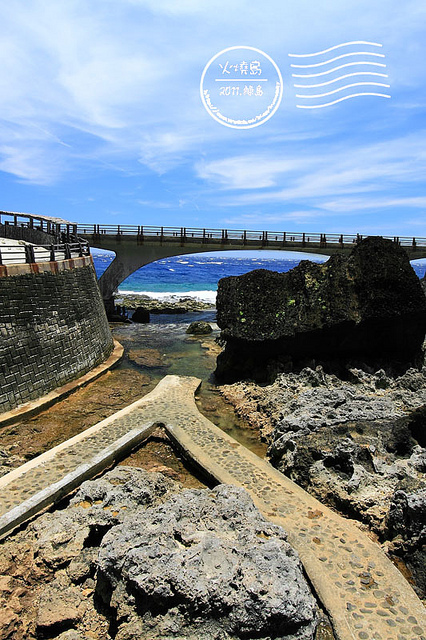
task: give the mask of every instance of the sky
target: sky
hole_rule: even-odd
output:
[[[1,4],[0,127],[0,209],[58,216],[76,222],[318,232],[426,236],[426,115],[426,3],[422,0],[262,0],[208,0],[12,0]],[[273,59],[282,76],[282,99],[272,116],[258,126],[244,129],[224,126],[207,111],[200,97],[200,80],[207,63],[224,49],[240,46],[258,49]],[[322,98],[297,98],[298,91],[331,93],[344,73],[348,84],[371,80],[389,87],[370,86],[371,91],[391,96],[355,96],[325,107],[300,108],[300,104],[324,104],[366,88],[357,86]],[[328,73],[322,72],[355,60],[374,61],[378,65],[350,66]],[[299,72],[316,78],[296,81],[293,64],[300,64]],[[321,88],[296,89],[296,82],[321,84]],[[382,75],[348,76],[368,70]],[[375,45],[345,45],[349,42],[369,42]]]

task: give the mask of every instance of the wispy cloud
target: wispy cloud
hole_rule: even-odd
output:
[[[319,149],[308,155],[302,150],[283,159],[264,154],[240,156],[198,165],[198,175],[224,193],[216,197],[218,202],[225,202],[230,206],[285,204],[294,206],[313,205],[325,215],[358,211],[360,212],[392,207],[421,208],[426,206],[426,198],[424,194],[424,177],[426,173],[426,132],[421,132],[415,136],[410,135],[390,141],[347,148],[342,142]],[[395,188],[404,189],[404,193],[395,192]]]

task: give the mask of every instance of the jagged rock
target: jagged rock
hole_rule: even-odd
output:
[[[389,512],[388,520],[387,524],[390,537],[401,536],[404,540],[409,541],[416,546],[426,543],[426,484],[412,479],[405,479],[398,487],[393,497]]]
[[[179,314],[189,312],[199,312],[207,310],[214,309],[214,305],[210,303],[199,300],[189,297],[181,297],[174,295],[170,295],[167,300],[158,300],[145,295],[127,295],[121,299],[121,303],[128,309],[136,309],[143,302],[143,307],[153,314]]]
[[[186,333],[196,335],[204,335],[208,334],[212,332],[212,327],[208,322],[202,321],[193,321],[189,326],[186,331]]]
[[[307,368],[298,373],[280,374],[272,385],[263,386],[250,382],[235,383],[221,388],[226,399],[236,405],[238,414],[251,420],[252,426],[259,428],[263,439],[269,443],[268,454],[273,465],[323,502],[343,513],[363,522],[385,540],[393,553],[401,557],[413,573],[420,595],[426,594],[426,535],[422,502],[426,485],[426,370],[409,370],[400,377],[385,376],[381,371],[370,374],[358,369],[350,369],[350,380],[342,380],[319,367],[315,370]]]
[[[387,536],[391,541],[389,551],[402,558],[415,579],[415,585],[420,596],[423,597],[426,592],[426,482],[411,478],[404,478],[397,487],[391,502],[387,522]]]
[[[76,588],[63,583],[59,580],[57,580],[43,588],[39,602],[39,609],[37,621],[37,626],[39,633],[50,633],[62,630],[71,624],[75,624],[82,618],[84,611],[84,606],[80,592]]]
[[[144,307],[137,307],[135,311],[133,313],[131,318],[133,322],[140,323],[149,323],[150,321],[150,314],[149,310]]]
[[[70,576],[76,583],[81,581],[83,574],[90,575],[92,571],[93,555],[88,549],[97,547],[105,534],[109,529],[123,520],[129,510],[158,503],[162,499],[178,490],[179,485],[159,474],[143,472],[139,469],[120,466],[94,482],[90,481],[83,483],[70,503],[70,507],[62,512],[48,513],[34,521],[29,527],[35,534],[34,550],[40,561],[51,569],[55,570],[60,567],[69,565]]]
[[[64,632],[57,636],[55,640],[86,640],[87,636],[83,636],[83,635],[74,630],[69,630]]]
[[[245,490],[221,484],[213,490],[187,490],[167,503],[145,511],[142,528],[140,517],[129,517],[123,524],[113,528],[103,539],[98,559],[97,594],[116,612],[120,638],[177,637],[207,640],[214,638],[265,638],[274,637],[298,639],[314,637],[315,604],[303,579],[298,558],[287,542],[284,530],[263,519]]]
[[[345,365],[351,360],[376,369],[392,365],[400,370],[420,361],[421,348],[426,330],[426,299],[419,280],[412,268],[404,250],[395,243],[379,237],[371,237],[356,245],[348,257],[333,255],[324,265],[303,261],[288,273],[278,273],[261,269],[239,276],[228,277],[219,281],[217,300],[217,321],[222,331],[221,337],[226,340],[225,350],[218,356],[216,375],[222,381],[228,382],[245,377],[261,381],[271,379],[277,372],[289,369],[295,364],[314,360],[331,364],[336,367]]]
[[[263,518],[243,489],[222,485],[213,490],[183,491],[181,485],[159,473],[150,473],[139,468],[119,466],[97,479],[83,483],[67,506],[39,516],[25,528],[1,543],[0,564],[0,636],[6,640],[40,640],[53,637],[68,640],[93,638],[186,640],[235,640],[242,638],[297,640],[313,640],[317,608],[304,577],[296,554],[287,543],[284,531]]]

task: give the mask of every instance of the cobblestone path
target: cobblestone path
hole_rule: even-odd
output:
[[[376,544],[354,525],[326,507],[271,466],[231,438],[199,413],[193,396],[200,382],[197,378],[166,376],[151,393],[84,433],[45,454],[43,462],[36,459],[0,479],[0,516],[11,510],[50,482],[55,482],[81,464],[88,464],[94,456],[130,432],[146,434],[153,424],[163,423],[180,448],[217,481],[241,486],[248,490],[257,506],[268,519],[282,526],[287,531],[289,541],[298,552],[308,576],[332,621],[336,637],[341,640],[426,640],[426,610],[407,581]]]

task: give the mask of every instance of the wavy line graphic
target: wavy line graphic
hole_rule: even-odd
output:
[[[352,94],[338,99],[331,102],[319,105],[295,105],[299,108],[308,109],[313,109],[327,107],[352,98],[362,96],[373,96],[387,98],[391,98],[391,96],[387,94],[376,93],[370,92],[362,92],[358,93]]]
[[[376,56],[377,57],[383,58],[386,56],[383,54],[381,54],[370,52],[361,51],[363,52],[353,52],[341,55],[326,61],[324,61],[319,63],[304,65],[291,64],[291,67],[296,68],[311,68],[316,67],[323,66],[344,58],[353,56],[364,55]]]
[[[292,74],[293,77],[304,78],[317,77],[329,74],[343,68],[361,64],[381,67],[386,69],[386,64],[371,62],[357,61],[359,62],[347,63],[343,65],[340,65],[330,70],[329,70],[315,74]]]
[[[360,45],[367,45],[373,47],[383,47],[380,43],[364,41],[348,41],[317,52],[306,54],[287,54],[292,58],[305,58],[306,64],[290,64],[291,68],[305,71],[316,70],[312,73],[292,73],[292,78],[305,80],[304,84],[297,84],[297,80],[293,81],[295,88],[301,88],[306,91],[301,94],[296,92],[296,97],[308,101],[304,104],[296,104],[297,108],[304,109],[315,109],[327,107],[354,98],[362,96],[372,96],[390,99],[391,95],[384,93],[382,89],[390,89],[390,84],[371,79],[371,75],[377,78],[387,78],[385,62],[371,61],[371,57],[385,59],[385,54],[366,50]],[[309,58],[326,54],[350,46],[357,45],[359,50],[340,52],[332,57],[327,55],[325,60],[318,62],[309,62]],[[319,100],[330,96],[336,96],[336,99],[321,104]],[[308,93],[312,88],[327,87],[320,93]],[[315,79],[330,75],[335,73],[336,77],[315,82]],[[348,94],[339,97],[335,95],[349,90],[353,90]],[[316,69],[332,65],[332,68],[321,71]],[[357,81],[347,82],[347,78],[357,77]],[[366,71],[368,67],[375,67],[377,71]],[[349,68],[355,66],[359,68],[349,73]],[[372,91],[373,87],[377,87],[379,91]],[[344,59],[353,59],[343,63]],[[348,72],[341,72],[345,68]],[[356,87],[358,92],[353,91]],[[337,63],[342,60],[342,64]]]
[[[355,83],[349,84],[339,88],[325,93],[319,94],[304,95],[300,94],[296,94],[296,97],[303,98],[317,98],[324,97],[330,95],[335,94],[346,89],[357,86],[376,86],[388,88],[390,87],[390,85],[381,83],[371,82],[366,82],[364,83]]]
[[[318,52],[307,54],[287,54],[291,57],[302,58],[307,57],[311,57],[323,54],[337,49],[345,46],[354,45],[369,45],[373,46],[382,47],[383,45],[378,43],[366,41],[348,41],[350,42],[343,43]]]
[[[300,84],[294,84],[294,87],[301,88],[314,88],[331,84],[347,78],[362,75],[366,75],[379,77],[388,78],[389,75],[376,72],[365,72],[361,71],[359,72],[355,72],[350,74],[346,74],[325,82],[316,84],[310,84],[306,85]]]

